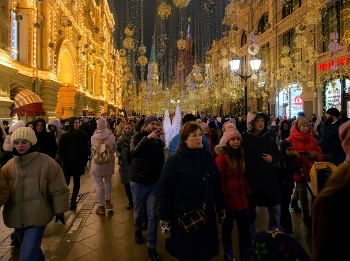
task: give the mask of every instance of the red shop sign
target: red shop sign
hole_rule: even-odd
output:
[[[344,64],[349,64],[349,57],[345,56],[346,57],[342,57],[335,60],[330,61],[323,63],[317,65],[317,70],[320,71],[326,70],[331,68],[333,65],[337,66],[346,65]]]

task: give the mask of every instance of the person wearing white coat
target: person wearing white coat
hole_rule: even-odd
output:
[[[99,207],[97,208],[96,213],[103,215],[105,214],[105,209],[111,209],[114,207],[111,203],[111,189],[112,185],[111,182],[111,178],[114,173],[115,162],[115,158],[114,154],[116,151],[116,144],[115,137],[107,127],[107,122],[105,118],[100,118],[97,122],[97,128],[96,130],[91,138],[91,147],[97,146],[103,139],[103,143],[107,145],[110,150],[110,158],[108,162],[100,164],[96,164],[92,158],[91,163],[90,174],[94,175],[95,179],[96,187],[96,191],[99,203]]]

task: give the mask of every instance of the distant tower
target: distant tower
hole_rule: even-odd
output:
[[[148,101],[152,96],[152,91],[153,87],[158,85],[158,78],[159,80],[158,71],[158,67],[156,59],[155,53],[154,36],[152,36],[152,44],[150,56],[148,64],[147,80],[146,95],[146,103],[148,103]]]
[[[189,18],[188,22],[188,26],[185,49],[179,50],[178,59],[178,61],[175,70],[175,74],[176,80],[180,86],[184,86],[185,84],[186,78],[191,72],[193,68],[194,62],[195,64],[194,46],[194,42],[191,37],[190,18]]]

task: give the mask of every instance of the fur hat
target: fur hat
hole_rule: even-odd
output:
[[[12,133],[16,130],[21,127],[25,127],[24,121],[22,120],[20,120],[18,121],[12,125],[9,129],[9,133]]]
[[[59,130],[60,128],[60,123],[58,119],[52,118],[54,119],[49,119],[48,126],[49,127],[52,125],[56,127],[56,130]]]
[[[280,145],[280,148],[281,154],[286,155],[286,151],[288,147],[289,148],[293,147],[292,143],[286,140],[283,140]]]
[[[347,123],[342,124],[339,128],[339,136],[342,142],[342,146],[345,153],[346,153],[346,157],[345,161],[350,161],[350,121],[345,122]]]
[[[156,116],[152,115],[149,115],[151,116],[147,116],[145,120],[143,125],[146,126],[153,121],[157,121],[159,124],[159,120]]]
[[[202,129],[203,133],[203,134],[207,134],[209,131],[209,125],[206,123],[202,122],[200,125]]]
[[[221,139],[220,140],[219,145],[226,145],[228,141],[232,139],[234,137],[238,137],[241,141],[242,139],[241,134],[239,132],[234,125],[235,124],[229,123],[225,126],[226,130],[223,135]]]
[[[265,121],[265,129],[267,128],[267,124],[269,120],[269,117],[265,114],[261,112],[255,111],[249,111],[247,115],[247,129],[251,131],[254,127],[254,123],[257,118],[259,117],[263,117]]]
[[[282,260],[287,261],[291,261],[300,260],[307,261],[311,260],[307,253],[298,241],[291,236],[285,233],[281,230],[277,228],[266,231],[260,231],[255,234],[254,239],[254,246],[255,260],[264,261],[280,261]]]
[[[306,118],[302,117],[300,117],[300,118],[297,122],[298,130],[300,127],[301,126],[305,124],[309,124],[309,122]]]
[[[20,127],[13,132],[11,136],[11,145],[14,146],[14,142],[17,140],[26,140],[30,142],[32,146],[36,144],[37,142],[37,138],[34,131],[31,128],[27,127]]]
[[[106,129],[107,127],[107,122],[105,118],[101,118],[97,120],[97,129],[99,130]]]
[[[340,117],[340,113],[338,109],[336,108],[329,108],[326,112],[326,114],[329,114],[333,116],[338,118]]]

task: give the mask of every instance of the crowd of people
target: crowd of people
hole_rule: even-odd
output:
[[[350,144],[350,120],[335,108],[328,108],[323,120],[313,115],[309,121],[301,111],[295,118],[275,118],[264,113],[252,111],[238,119],[229,116],[201,118],[192,114],[183,115],[181,131],[172,138],[169,148],[165,148],[164,131],[161,118],[152,115],[135,118],[102,118],[97,119],[72,117],[66,120],[50,119],[48,123],[40,118],[26,124],[20,120],[10,126],[5,120],[1,125],[0,184],[0,206],[4,205],[4,224],[14,229],[13,244],[21,247],[20,260],[45,260],[40,247],[46,225],[53,219],[65,223],[64,212],[76,209],[80,185],[80,176],[84,174],[88,164],[90,174],[94,176],[98,205],[96,214],[103,215],[114,208],[111,199],[112,184],[111,179],[117,163],[121,180],[125,188],[126,208],[134,212],[135,243],[144,244],[143,229],[147,229],[148,258],[155,261],[161,260],[156,249],[158,225],[165,238],[165,248],[173,256],[181,261],[190,260],[207,261],[219,254],[218,224],[222,224],[222,242],[225,261],[235,260],[232,236],[235,218],[239,237],[238,245],[241,261],[248,261],[253,253],[260,260],[281,260],[278,251],[285,251],[282,245],[275,251],[266,251],[270,244],[278,246],[282,242],[293,242],[296,247],[285,260],[312,260],[293,237],[294,230],[290,210],[302,213],[305,224],[313,236],[313,260],[329,260],[336,255],[338,260],[345,260],[347,240],[340,242],[337,236],[349,215],[346,210],[341,213],[341,206],[348,197]],[[311,180],[310,171],[314,163],[321,161],[329,162],[339,167],[316,198],[313,208],[309,205],[308,184]],[[256,207],[266,207],[268,212],[267,235],[255,231]],[[68,187],[73,176],[73,191],[70,200]],[[337,255],[332,254],[326,244],[336,247]],[[343,222],[334,221],[341,214]],[[185,222],[188,217],[193,221],[190,225]],[[329,212],[325,211],[324,204],[328,205]],[[269,233],[279,237],[268,238]],[[329,225],[333,230],[322,229]],[[262,251],[262,241],[266,249]],[[38,211],[25,211],[38,208]]]

